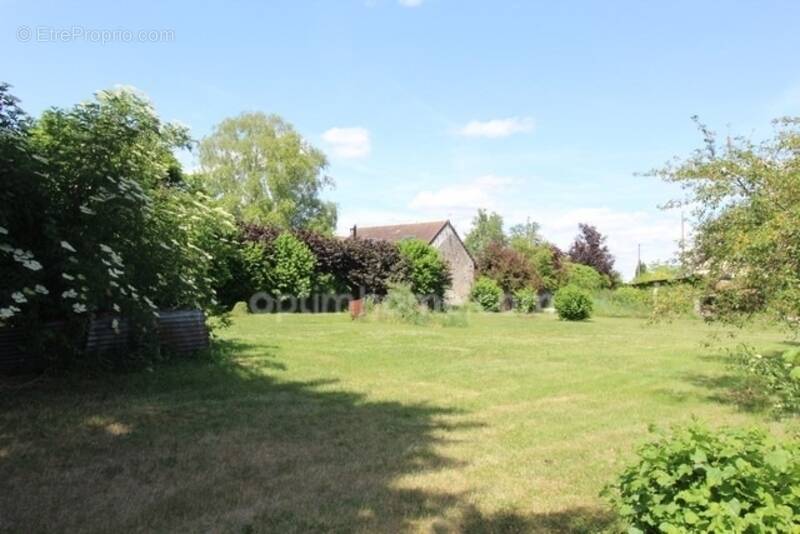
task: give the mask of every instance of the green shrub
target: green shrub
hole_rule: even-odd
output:
[[[515,310],[521,313],[532,313],[536,311],[538,304],[538,295],[536,291],[531,288],[524,288],[514,292],[514,306]]]
[[[745,346],[734,357],[735,362],[746,374],[755,379],[753,385],[770,400],[773,408],[778,415],[796,413],[800,413],[800,349],[791,349],[781,354],[769,355],[762,355]]]
[[[627,468],[615,482],[604,490],[615,509],[630,526],[628,532],[641,533],[729,532],[754,533],[776,533],[797,532],[797,519],[800,515],[800,494],[797,489],[800,478],[800,442],[780,443],[759,430],[711,430],[695,423],[642,446],[638,451],[639,461]]]
[[[418,239],[405,239],[398,243],[399,252],[408,265],[408,271],[407,278],[410,283],[411,289],[416,295],[443,297],[446,289],[450,286],[451,278],[448,265],[444,260],[438,250],[427,243]]]
[[[471,291],[471,299],[481,306],[482,310],[495,312],[499,311],[503,293],[497,282],[487,277],[483,276],[476,280]]]
[[[427,309],[420,304],[416,296],[410,286],[402,284],[391,284],[387,294],[380,306],[380,313],[389,318],[412,324],[425,324],[428,319]]]
[[[567,270],[567,276],[566,285],[572,285],[586,290],[593,291],[609,286],[609,280],[592,267],[581,264],[573,263],[568,265]]]
[[[271,263],[272,270],[271,274],[273,294],[278,295],[300,297],[306,297],[310,295],[314,278],[316,259],[309,247],[289,232],[285,232],[278,236],[274,243],[274,255]]]
[[[554,306],[559,317],[564,320],[577,321],[588,319],[591,315],[593,308],[593,303],[589,293],[579,287],[573,286],[566,286],[558,290],[554,298]]]

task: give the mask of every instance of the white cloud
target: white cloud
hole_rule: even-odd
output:
[[[402,6],[411,8],[420,6],[422,4],[423,0],[398,0],[398,3]]]
[[[467,183],[449,185],[435,190],[424,190],[417,193],[408,206],[412,209],[421,210],[474,210],[478,208],[492,208],[495,204],[494,193],[503,188],[514,183],[513,178],[491,175],[486,175],[477,178]]]
[[[329,147],[334,156],[346,159],[356,159],[366,157],[371,152],[371,146],[370,133],[366,128],[360,127],[335,127],[329,129],[323,133],[322,139]]]
[[[529,117],[512,117],[501,119],[494,119],[486,121],[479,121],[475,120],[471,121],[456,131],[460,136],[473,137],[498,138],[505,137],[518,133],[529,132],[533,130],[535,124],[533,119]]]

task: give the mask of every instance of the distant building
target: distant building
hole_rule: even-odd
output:
[[[385,226],[363,227],[353,226],[352,235],[359,238],[373,240],[382,240],[395,243],[404,239],[413,238],[421,240],[431,245],[439,251],[443,258],[449,265],[452,277],[452,285],[445,295],[446,301],[450,304],[461,304],[468,301],[475,274],[475,263],[455,229],[449,221],[439,221]]]

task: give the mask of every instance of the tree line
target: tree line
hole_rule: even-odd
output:
[[[540,235],[539,225],[532,221],[512,226],[509,232],[505,233],[503,218],[497,213],[479,210],[472,222],[471,230],[465,237],[465,245],[475,259],[479,275],[494,281],[503,293],[510,295],[526,290],[538,293],[544,291],[552,293],[567,285],[574,285],[589,290],[617,287],[620,283],[620,276],[614,269],[614,258],[606,243],[606,238],[591,224],[580,224],[578,234],[567,253]]]

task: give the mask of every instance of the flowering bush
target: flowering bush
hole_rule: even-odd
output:
[[[0,173],[0,214],[0,277],[13,283],[8,294],[0,290],[0,322],[32,327],[51,318],[81,322],[91,314],[122,314],[134,325],[133,332],[143,343],[156,339],[150,332],[159,308],[198,307],[215,311],[214,289],[226,275],[216,267],[214,257],[227,247],[234,228],[230,216],[209,206],[209,199],[190,189],[182,180],[181,170],[171,151],[189,144],[185,128],[160,122],[148,100],[126,90],[98,92],[95,100],[67,109],[49,109],[36,121],[25,119],[5,87],[0,87]]]

